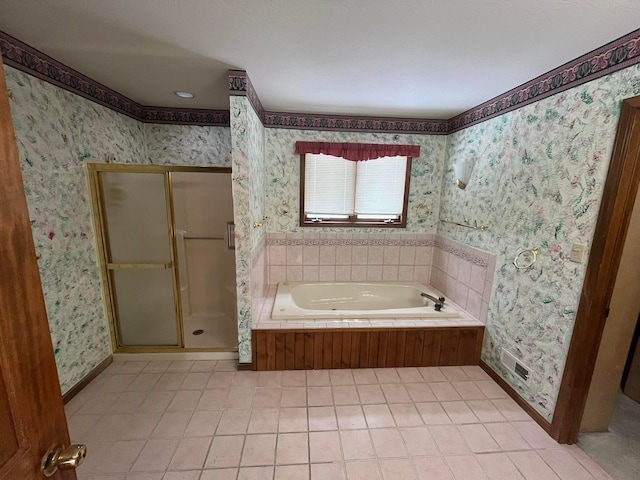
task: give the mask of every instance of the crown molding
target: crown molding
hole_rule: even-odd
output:
[[[265,127],[310,130],[325,130],[376,133],[392,133],[446,135],[494,118],[537,101],[636,64],[640,62],[640,28],[605,45],[454,117],[448,120],[362,116],[310,114],[265,111],[256,92],[245,70],[229,70],[229,96],[246,96]],[[0,48],[5,64],[118,112],[145,123],[221,126],[227,127],[231,124],[229,110],[190,109],[144,106],[101,84],[7,34],[0,31]]]
[[[229,110],[185,109],[144,106],[67,66],[38,50],[5,33],[0,31],[0,49],[5,64],[33,76],[113,110],[142,122],[151,123],[218,126],[230,126]]]

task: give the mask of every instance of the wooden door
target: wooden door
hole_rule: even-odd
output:
[[[27,480],[44,478],[40,471],[41,458],[53,444],[70,444],[67,427],[35,253],[8,99],[4,70],[0,61],[0,480]],[[77,479],[74,471],[58,472],[52,478],[58,480]]]

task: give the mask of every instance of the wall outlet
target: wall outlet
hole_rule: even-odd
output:
[[[518,360],[513,354],[506,349],[502,348],[501,355],[501,362],[518,378],[524,383],[528,385],[530,381],[531,377],[531,369]]]
[[[574,243],[572,246],[569,258],[572,262],[582,263],[584,262],[587,246],[583,244]]]

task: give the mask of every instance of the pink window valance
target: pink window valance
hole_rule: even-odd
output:
[[[309,142],[297,141],[296,146],[295,153],[300,154],[322,154],[340,157],[353,161],[361,161],[390,156],[405,156],[414,158],[420,156],[420,146],[416,145],[399,145],[377,144],[349,143],[317,142]]]

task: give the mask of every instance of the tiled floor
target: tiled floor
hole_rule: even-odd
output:
[[[236,371],[234,361],[115,362],[66,406],[72,441],[87,444],[89,454],[77,473],[82,480],[297,480],[454,479],[541,480],[606,479],[611,478],[578,448],[558,445],[535,423],[478,367],[450,367],[266,372]]]

